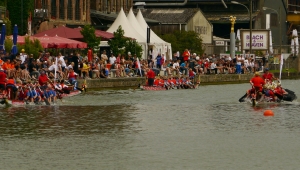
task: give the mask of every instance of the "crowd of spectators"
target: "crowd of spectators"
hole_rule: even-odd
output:
[[[156,56],[150,56],[146,59],[137,60],[137,57],[129,52],[125,55],[120,54],[107,56],[106,51],[103,51],[101,55],[94,54],[91,61],[88,61],[88,56],[83,56],[79,53],[71,53],[65,56],[59,53],[55,57],[48,52],[41,52],[39,56],[36,59],[32,54],[28,54],[23,50],[18,55],[11,55],[7,53],[0,52],[0,65],[7,75],[7,77],[11,77],[22,80],[33,79],[37,79],[42,71],[46,72],[48,76],[53,79],[55,70],[59,79],[68,79],[68,73],[71,68],[78,74],[78,78],[95,79],[117,77],[122,77],[145,76],[146,69],[152,69],[155,73],[155,75],[163,74],[163,76],[178,75],[182,75],[191,76],[191,74],[197,75],[206,74],[240,74],[253,73],[262,69],[262,67],[265,63],[265,59],[259,60],[255,60],[254,56],[244,57],[241,55],[236,55],[236,57],[232,59],[229,55],[209,55],[203,54],[201,57],[194,53],[190,55],[190,51],[186,50],[180,56],[179,53],[174,53],[172,59],[167,59],[163,54],[159,54]]]

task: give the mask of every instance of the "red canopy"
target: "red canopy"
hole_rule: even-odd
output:
[[[38,33],[32,36],[35,37],[41,37],[45,35],[51,36],[53,37],[57,35],[57,36],[66,38],[71,39],[82,39],[83,37],[80,32],[81,31],[79,31],[75,29],[69,28],[64,26],[60,26],[62,27],[59,27],[51,29]]]
[[[52,37],[57,35],[57,36],[66,38],[71,39],[83,39],[83,37],[80,31],[83,28],[74,28],[74,29],[63,26],[60,27],[47,30],[37,34],[33,35],[33,37],[41,37],[45,35],[52,36]],[[97,37],[101,37],[108,40],[109,39],[113,38],[114,36],[113,34],[105,31],[97,30],[96,29],[95,33]]]
[[[57,36],[49,36],[45,35],[41,37],[30,37],[31,40],[37,39],[40,41],[43,48],[87,48],[87,44],[83,42],[73,40]],[[18,40],[17,43],[22,44],[26,43],[25,42],[25,37],[27,36],[18,36]]]

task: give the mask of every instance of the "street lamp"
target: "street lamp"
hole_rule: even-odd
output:
[[[236,1],[231,1],[231,3],[244,6],[248,11],[249,16],[250,20],[249,18],[250,22],[250,44],[249,44],[250,46],[249,51],[251,55],[252,51],[252,0],[250,0],[250,11],[249,8],[245,5]]]
[[[279,53],[281,53],[282,43],[282,35],[281,28],[282,30],[281,25],[281,21],[280,23],[281,18],[281,11],[279,6],[279,11],[280,13],[278,13],[278,11],[274,9],[267,7],[262,7],[263,10],[270,10],[275,11],[278,17],[279,28],[280,30],[279,29],[280,35],[280,39],[279,37],[280,42],[280,46]]]

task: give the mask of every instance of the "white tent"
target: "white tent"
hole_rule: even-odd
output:
[[[112,33],[116,31],[121,24],[123,31],[124,29],[124,36],[132,38],[135,38],[137,42],[146,42],[146,41],[144,37],[138,33],[136,31],[132,25],[129,22],[123,10],[123,8],[122,7],[118,15],[114,22],[107,31],[108,32]]]
[[[168,53],[168,58],[172,59],[172,55],[171,44],[163,40],[158,36],[151,30],[150,31],[150,45],[153,45],[154,47],[152,54],[153,58],[154,57],[159,53],[164,54],[166,56]],[[142,31],[146,33],[147,31],[148,26],[140,10],[139,10],[137,14],[136,19],[138,22],[140,26],[144,31]]]
[[[122,7],[117,17],[114,22],[107,31],[108,32],[112,33],[116,31],[121,24],[123,31],[124,29],[124,36],[136,39],[137,43],[142,46],[143,52],[142,57],[146,59],[147,58],[146,54],[146,38],[139,34],[134,27],[134,25],[131,25],[131,24],[128,20],[123,10],[123,8]]]

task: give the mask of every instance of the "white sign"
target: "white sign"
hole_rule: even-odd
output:
[[[268,50],[269,48],[269,30],[252,30],[252,50]],[[242,49],[245,50],[249,50],[250,48],[250,31],[248,30],[241,30],[241,35]]]
[[[218,46],[224,46],[225,45],[224,41],[215,41],[215,45]]]

